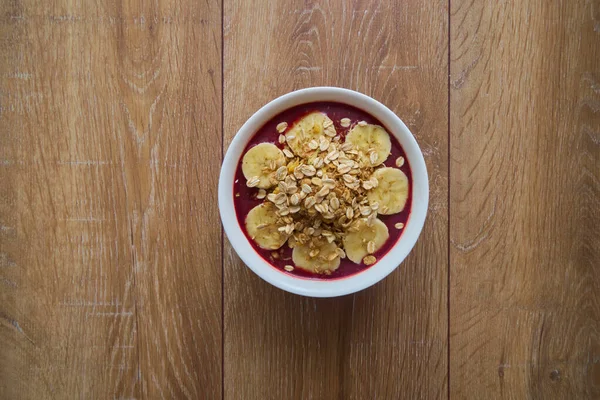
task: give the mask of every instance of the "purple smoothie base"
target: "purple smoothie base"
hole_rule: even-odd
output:
[[[292,250],[286,244],[280,249],[275,251],[262,249],[250,238],[245,227],[245,218],[250,210],[265,201],[256,198],[258,192],[258,188],[250,188],[246,186],[246,180],[243,175],[240,160],[238,165],[234,182],[234,204],[236,215],[239,225],[253,248],[261,257],[277,270],[287,274],[306,279],[329,280],[347,278],[372,267],[362,264],[356,264],[346,258],[341,260],[339,268],[330,275],[315,274],[296,267],[291,273],[284,270],[284,265],[294,265],[292,259]],[[382,126],[389,131],[381,122],[369,114],[357,108],[345,104],[330,102],[318,102],[300,105],[289,109],[279,114],[266,123],[251,139],[243,153],[244,154],[255,145],[266,142],[276,144],[280,149],[284,146],[278,142],[279,134],[276,129],[276,124],[286,121],[290,127],[304,116],[314,111],[324,112],[333,121],[337,132],[341,137],[341,143],[345,142],[345,136],[356,123],[363,120],[370,124],[374,124]],[[401,156],[405,158],[405,163],[400,169],[407,175],[409,183],[409,194],[404,210],[399,213],[391,215],[378,215],[379,219],[387,225],[389,232],[389,239],[374,255],[379,260],[397,243],[404,229],[396,229],[394,224],[401,223],[406,225],[409,218],[412,202],[412,176],[409,164],[405,154],[397,139],[390,133],[391,145],[391,154],[384,163],[385,166],[397,168],[395,164],[396,159]],[[345,129],[338,122],[343,118],[351,119],[351,125]],[[273,251],[279,253],[280,257],[276,260],[272,255]]]

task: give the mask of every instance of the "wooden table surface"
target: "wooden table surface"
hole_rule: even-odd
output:
[[[600,3],[596,0],[500,1],[456,0],[354,1],[114,0],[0,1],[0,399],[463,399],[591,399],[600,397]],[[294,89],[323,85],[341,86],[363,92],[383,102],[405,121],[423,149],[430,177],[430,207],[424,231],[408,259],[384,281],[360,293],[333,299],[302,298],[269,286],[244,266],[223,236],[218,213],[216,188],[222,155],[241,124],[264,103]]]

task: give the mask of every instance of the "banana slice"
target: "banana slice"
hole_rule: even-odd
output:
[[[364,257],[375,252],[381,248],[388,238],[389,234],[387,226],[380,220],[376,218],[370,227],[364,217],[354,224],[355,230],[347,233],[343,240],[344,249],[348,258],[355,263],[359,264]]]
[[[264,189],[272,187],[277,182],[273,179],[276,170],[281,166],[285,164],[286,160],[282,151],[276,145],[269,143],[260,143],[247,151],[242,160],[242,171],[246,179],[250,180],[255,177],[259,178],[259,182],[256,187]]]
[[[381,164],[388,158],[391,148],[391,141],[388,133],[381,126],[369,124],[356,124],[348,134],[346,138],[346,142],[351,143],[362,155],[361,160],[364,165],[376,166]]]
[[[304,117],[292,126],[286,134],[286,141],[295,154],[301,157],[307,157],[315,151],[321,142],[319,137],[323,136],[327,142],[330,142],[332,137],[336,136],[335,128],[331,119],[326,115],[320,112],[312,112]]]
[[[340,264],[340,257],[338,253],[336,244],[324,240],[316,243],[315,247],[311,248],[307,245],[302,245],[294,247],[292,254],[292,260],[297,267],[310,272],[322,274],[329,274],[337,269]]]
[[[407,176],[400,170],[395,168],[385,167],[375,171],[372,176],[377,179],[379,185],[366,193],[370,204],[379,203],[378,213],[385,215],[394,214],[402,211],[405,207],[409,191],[409,184]]]
[[[277,208],[271,203],[263,203],[250,210],[246,217],[245,224],[248,234],[255,242],[260,247],[269,250],[275,250],[279,248],[285,243],[289,236],[285,231],[278,230],[282,225],[277,223],[279,218],[276,213]]]

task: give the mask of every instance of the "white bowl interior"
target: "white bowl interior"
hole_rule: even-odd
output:
[[[421,232],[427,213],[429,194],[428,176],[423,155],[414,137],[406,126],[394,113],[381,103],[363,94],[351,90],[333,87],[314,87],[300,90],[286,94],[268,103],[250,117],[237,133],[229,147],[224,158],[219,181],[219,208],[225,232],[234,249],[247,266],[263,279],[277,287],[292,293],[314,297],[334,297],[356,292],[375,284],[393,271],[404,260],[415,244]],[[385,126],[389,133],[395,136],[404,150],[412,172],[412,204],[408,220],[398,241],[376,264],[359,273],[346,278],[331,280],[314,280],[296,277],[278,270],[266,261],[255,251],[239,225],[235,214],[233,189],[236,170],[244,149],[255,133],[267,122],[282,111],[298,105],[319,101],[326,101],[343,103],[359,108],[375,117]]]

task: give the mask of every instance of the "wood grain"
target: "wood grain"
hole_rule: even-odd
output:
[[[597,1],[514,2],[440,1],[223,1],[130,0],[41,2],[12,0],[0,2],[0,399],[87,398],[325,399],[468,398],[561,399],[600,398],[600,7]],[[263,104],[293,89],[330,84],[358,90],[383,102],[406,121],[425,153],[431,188],[430,209],[423,235],[407,260],[383,282],[358,294],[335,299],[300,298],[269,286],[245,267],[222,237],[215,198],[221,154],[244,121]]]
[[[6,399],[81,398],[218,398],[221,392],[221,242],[215,191],[220,163],[221,83],[221,6],[219,2],[124,1],[92,2],[64,1],[9,1],[0,3],[0,158],[0,241],[0,397]]]
[[[445,398],[447,394],[447,193],[447,10],[445,1],[399,3],[356,1],[327,1],[246,2],[224,1],[224,120],[225,148],[243,122],[263,104],[289,91],[309,86],[332,85],[355,89],[382,101],[408,123],[425,153],[432,186],[431,207],[423,235],[413,252],[400,268],[378,285],[358,294],[335,299],[311,299],[288,294],[265,283],[244,266],[227,242],[224,254],[224,391],[227,399],[346,399]]]
[[[579,399],[600,397],[600,141],[600,9],[597,1],[515,2],[477,2],[457,0],[451,2],[451,208],[450,393],[454,398],[476,398],[484,393],[491,398],[530,399]]]

